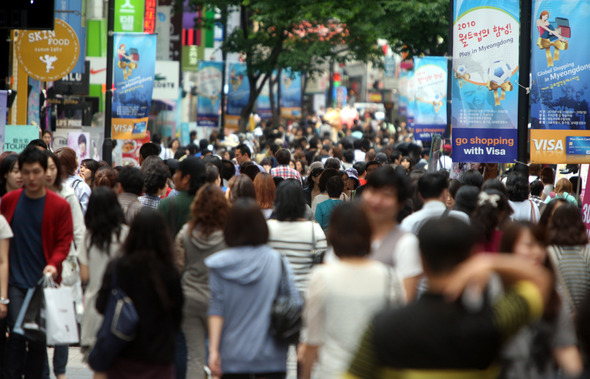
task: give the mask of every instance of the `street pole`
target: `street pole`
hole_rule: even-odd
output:
[[[219,135],[220,139],[225,139],[225,133],[224,129],[225,125],[225,107],[226,97],[225,93],[226,77],[226,65],[227,53],[223,45],[225,43],[226,35],[227,24],[228,14],[228,9],[224,7],[221,11],[222,13],[222,60],[223,66],[222,70],[221,101],[221,115],[220,120]]]
[[[527,153],[528,141],[529,100],[529,86],[530,82],[529,78],[530,68],[531,46],[531,1],[520,1],[520,40],[519,63],[519,74],[518,105],[518,161],[527,164],[529,158]]]
[[[104,129],[103,158],[112,167],[112,149],[113,147],[111,131],[112,120],[113,76],[113,70],[114,38],[113,34],[114,26],[114,12],[115,0],[108,0],[107,31],[107,51],[106,86]]]

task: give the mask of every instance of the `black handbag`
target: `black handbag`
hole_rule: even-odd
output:
[[[289,287],[288,278],[283,257],[281,257],[281,277],[279,284],[277,295],[274,300],[271,311],[271,333],[280,341],[291,344],[297,344],[299,341],[299,335],[302,324],[301,312],[302,314],[302,302],[294,301]]]
[[[117,286],[117,266],[115,265],[112,275],[111,286],[111,291],[108,298],[103,322],[98,332],[96,343],[88,358],[89,365],[94,371],[101,372],[107,371],[121,351],[135,339],[139,323],[139,317],[131,299]]]

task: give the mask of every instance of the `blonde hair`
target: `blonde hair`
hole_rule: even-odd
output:
[[[565,192],[570,193],[572,192],[572,186],[571,182],[567,179],[566,178],[562,178],[557,181],[554,191],[557,194],[561,194]]]

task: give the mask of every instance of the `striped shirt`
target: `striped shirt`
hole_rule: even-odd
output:
[[[551,245],[547,250],[553,265],[557,272],[559,281],[565,293],[564,300],[572,312],[579,308],[588,293],[590,293],[590,245],[566,246]]]
[[[297,286],[302,293],[305,292],[308,286],[310,272],[314,264],[314,256],[326,254],[327,246],[327,241],[321,226],[314,222],[308,221],[288,221],[268,220],[269,234],[269,240],[268,244],[281,254],[286,257],[294,273]],[[312,252],[314,239],[316,252]]]

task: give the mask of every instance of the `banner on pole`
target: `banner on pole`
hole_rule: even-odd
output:
[[[4,90],[0,90],[0,142],[0,146],[4,146],[5,136],[6,131],[7,109],[7,102],[8,92]]]
[[[452,99],[452,156],[454,162],[513,163],[517,158],[518,94],[518,84],[519,40],[519,0],[478,0],[468,1],[454,0]]]
[[[281,117],[289,119],[295,119],[301,117],[301,106],[302,84],[301,72],[292,72],[289,68],[282,71],[280,80],[281,92]]]
[[[426,57],[422,58],[414,58],[414,79],[416,84],[414,126],[414,138],[418,140],[430,141],[433,134],[440,134],[444,136],[447,123],[447,59],[444,57]]]
[[[225,121],[225,127],[232,129],[237,129],[239,125],[242,109],[247,106],[250,92],[250,87],[247,74],[247,67],[245,63],[234,62],[236,63],[229,63],[229,88],[227,98],[227,109]]]
[[[217,127],[219,123],[221,104],[222,78],[223,62],[198,61],[198,90],[197,113],[197,126]]]
[[[590,15],[590,9],[585,1],[569,0],[556,1],[534,0],[532,8],[532,49],[531,71],[532,75],[530,103],[531,107],[531,125],[530,158],[532,163],[590,163],[590,133],[588,119],[590,93],[588,86],[590,71],[589,57],[585,43],[585,37],[590,31],[590,24],[587,20]]]
[[[156,35],[139,33],[114,33],[114,45],[117,51],[114,57],[114,87],[112,111],[112,139],[134,139],[143,138],[146,133],[153,90],[156,58]]]

